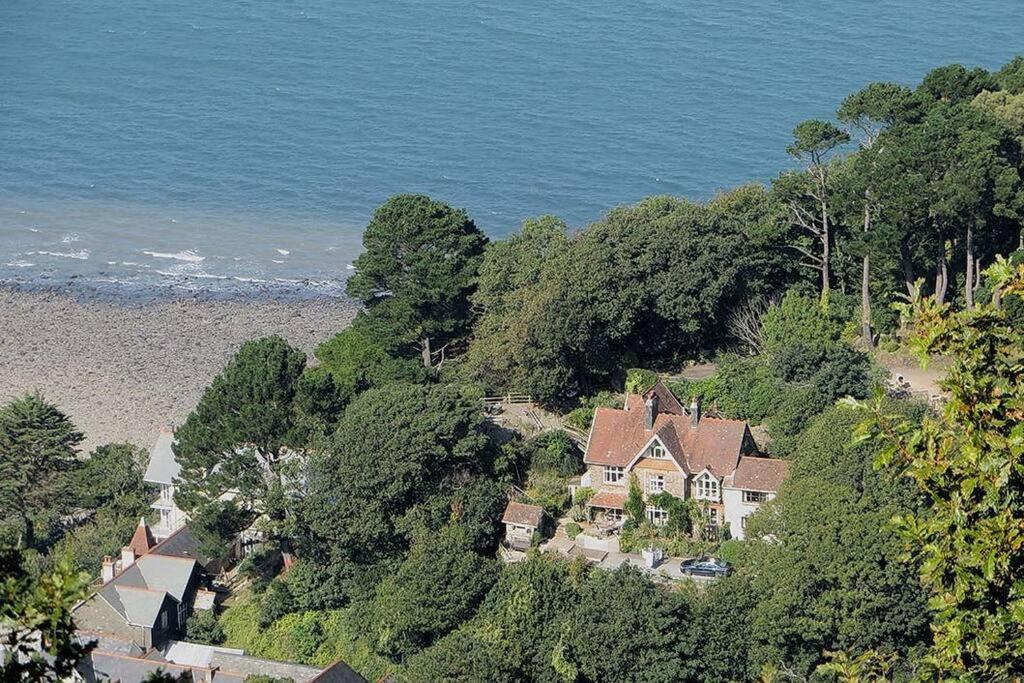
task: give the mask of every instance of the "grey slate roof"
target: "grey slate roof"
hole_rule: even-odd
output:
[[[150,452],[150,459],[144,477],[145,482],[160,484],[172,484],[174,479],[180,475],[180,466],[175,459],[172,447],[174,437],[170,430],[162,430]]]

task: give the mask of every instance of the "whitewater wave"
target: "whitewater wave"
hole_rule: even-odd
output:
[[[289,250],[277,248],[276,250],[280,255],[285,256],[289,255],[291,253]]]
[[[61,242],[66,244],[80,241],[80,235],[76,233],[69,233],[62,236]]]
[[[37,264],[24,260],[18,259],[18,260],[7,262],[6,265],[12,267],[23,268],[32,267]]]
[[[67,258],[81,260],[88,260],[89,256],[89,249],[82,249],[74,252],[56,252],[39,250],[34,252],[29,252],[29,254],[34,254],[60,258]]]
[[[195,250],[184,250],[176,253],[160,252],[147,250],[143,250],[142,253],[153,258],[169,259],[186,262],[195,263],[204,261],[206,257],[199,255]]]

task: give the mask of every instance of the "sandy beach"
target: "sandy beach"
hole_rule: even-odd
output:
[[[343,299],[285,302],[207,302],[191,300],[168,301],[137,306],[80,302],[66,295],[0,291],[0,401],[37,388],[69,414],[87,439],[84,450],[111,441],[128,441],[148,447],[162,424],[180,424],[195,404],[207,384],[245,340],[277,333],[307,352],[348,325],[357,310],[353,303]]]

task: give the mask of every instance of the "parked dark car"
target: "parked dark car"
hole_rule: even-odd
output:
[[[685,574],[693,576],[716,577],[722,577],[726,576],[731,572],[731,568],[724,562],[715,558],[707,557],[703,557],[685,561],[681,563],[681,572]]]

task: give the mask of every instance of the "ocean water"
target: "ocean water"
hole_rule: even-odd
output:
[[[396,192],[425,192],[466,209],[488,234],[498,238],[516,229],[523,218],[551,212],[580,227],[615,205],[660,192],[702,198],[739,183],[769,179],[789,163],[784,152],[791,129],[802,118],[830,116],[844,95],[875,79],[914,83],[932,66],[957,61],[994,68],[1024,50],[1024,1],[878,0],[782,0],[745,2],[508,0],[181,0],[173,3],[136,0],[0,0],[0,281],[106,287],[158,285],[185,290],[283,286],[335,293],[359,249],[359,236],[374,207]]]

